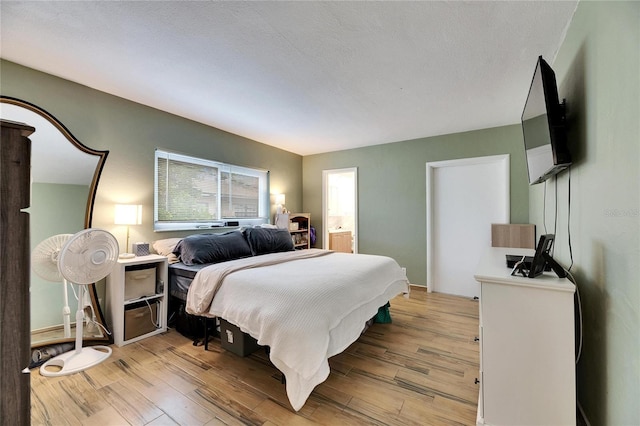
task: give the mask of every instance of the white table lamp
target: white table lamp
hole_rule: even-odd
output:
[[[117,225],[127,225],[126,243],[125,248],[127,252],[119,254],[119,258],[132,258],[136,255],[128,252],[129,246],[129,225],[140,225],[142,222],[142,205],[120,204],[115,204],[115,214],[114,223]]]

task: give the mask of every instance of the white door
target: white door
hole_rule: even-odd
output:
[[[344,169],[323,170],[323,248],[329,249],[329,233],[333,231],[351,231],[352,239],[352,253],[358,253],[358,235],[357,231],[358,227],[357,200],[357,168],[346,168]]]
[[[502,155],[427,163],[427,289],[431,291],[470,297],[479,296],[479,286],[473,276],[481,256],[491,245],[491,223],[509,223],[510,208],[509,195],[509,155]]]

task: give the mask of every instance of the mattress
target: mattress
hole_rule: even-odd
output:
[[[198,271],[210,265],[211,264],[198,264],[189,266],[181,262],[178,263],[170,264],[168,268],[169,276],[169,294],[183,301],[186,301],[187,293],[193,279]]]

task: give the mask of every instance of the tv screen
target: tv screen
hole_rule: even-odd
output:
[[[571,165],[571,158],[567,146],[564,111],[564,105],[560,105],[554,71],[540,55],[537,63],[529,92],[522,115],[522,125],[529,181],[531,185],[543,182]]]

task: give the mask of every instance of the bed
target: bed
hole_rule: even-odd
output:
[[[395,260],[384,256],[341,253],[318,249],[294,250],[287,230],[248,228],[227,238],[226,243],[238,244],[233,249],[235,258],[230,259],[226,256],[202,256],[207,250],[219,251],[221,247],[208,247],[195,257],[206,263],[194,263],[191,250],[185,250],[185,239],[179,242],[173,252],[181,262],[170,266],[170,292],[175,297],[184,297],[186,289],[186,311],[192,315],[223,318],[257,340],[259,345],[269,346],[269,360],[285,375],[287,396],[294,410],[300,410],[316,386],[326,380],[330,372],[328,359],[343,351],[359,337],[366,323],[391,299],[401,293],[408,294],[409,289],[405,274]],[[248,251],[242,242],[240,236],[247,242]],[[208,237],[195,237],[202,240]]]

